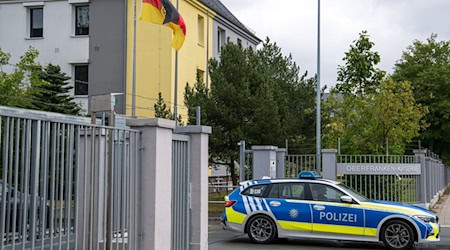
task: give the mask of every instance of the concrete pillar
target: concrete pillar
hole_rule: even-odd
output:
[[[191,209],[190,220],[191,224],[190,233],[190,250],[208,250],[208,160],[209,134],[211,134],[211,127],[203,126],[186,126],[184,127],[177,127],[176,133],[185,134],[190,136],[190,166],[191,200]]]
[[[277,156],[276,169],[276,178],[285,178],[286,171],[285,168],[286,158],[286,154],[287,150],[285,149],[277,149],[276,154],[277,152],[276,158]]]
[[[276,178],[277,174],[276,171],[277,151],[278,147],[272,146],[252,146],[253,156],[253,179],[262,179],[264,176],[272,178]]]
[[[169,120],[153,118],[151,119],[127,119],[127,125],[134,129],[142,132],[142,146],[143,144],[140,184],[141,188],[140,203],[136,204],[140,207],[141,214],[139,216],[140,220],[140,244],[139,249],[159,250],[160,249],[171,249],[171,237],[172,233],[171,226],[171,213],[172,163],[172,137],[176,122]]]
[[[324,179],[335,180],[337,179],[337,163],[336,158],[337,150],[335,149],[322,149],[322,161],[323,167],[322,176]]]
[[[416,163],[419,163],[421,166],[421,175],[419,178],[419,184],[416,184],[416,199],[422,203],[426,204],[428,199],[427,194],[427,180],[425,156],[426,156],[426,150],[414,150],[415,157],[416,159]]]

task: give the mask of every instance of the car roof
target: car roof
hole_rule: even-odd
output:
[[[321,179],[323,178],[317,179],[305,179],[289,178],[285,178],[283,179],[270,179],[254,180],[250,180],[241,182],[240,185],[247,186],[251,186],[259,184],[281,183],[292,182],[311,183],[327,183],[335,185],[340,184],[340,182],[335,181],[327,179]]]

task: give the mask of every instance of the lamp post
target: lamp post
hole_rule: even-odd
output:
[[[316,103],[317,101],[316,108],[316,116],[317,114],[316,121],[316,169],[317,171],[321,171],[321,95],[320,90],[321,92],[320,85],[320,0],[318,0],[318,24],[317,31],[318,29],[317,38],[317,80],[316,99],[317,97]]]

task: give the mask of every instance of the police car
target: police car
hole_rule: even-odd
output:
[[[224,229],[247,233],[250,239],[256,243],[269,243],[278,238],[298,237],[373,242],[383,242],[388,249],[410,249],[415,242],[439,242],[439,230],[438,217],[428,210],[415,206],[393,202],[369,200],[339,182],[323,179],[313,172],[301,172],[298,179],[267,179],[241,182],[241,186],[225,197],[225,210],[221,218],[221,222]]]

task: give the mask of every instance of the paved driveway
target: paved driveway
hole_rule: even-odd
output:
[[[252,249],[265,250],[263,249],[278,250],[301,249],[307,248],[308,250],[331,249],[353,250],[368,249],[385,249],[379,244],[344,242],[322,240],[312,240],[304,239],[300,240],[296,239],[280,240],[274,243],[267,245],[260,245],[254,244],[248,239],[247,235],[244,235],[228,231],[222,230],[218,221],[210,221],[209,230],[209,250],[243,250]],[[421,244],[414,249],[423,249],[450,250],[450,228],[442,228],[441,237],[441,243],[427,245]]]

